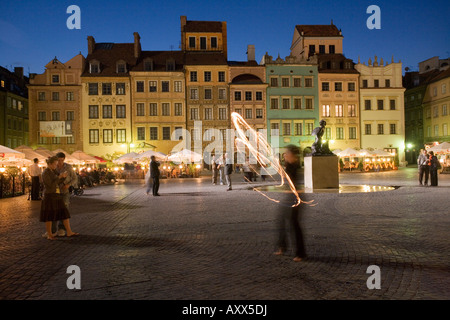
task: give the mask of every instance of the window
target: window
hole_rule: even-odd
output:
[[[234,94],[234,100],[237,101],[241,101],[241,92],[239,91],[235,91]]]
[[[102,83],[102,95],[111,95],[112,93],[112,84],[110,83]]]
[[[207,82],[211,82],[211,72],[209,71],[205,71],[204,74],[204,81]]]
[[[227,111],[226,113],[227,109],[225,108],[219,108],[219,120],[226,120],[227,118]]]
[[[211,48],[214,49],[218,48],[217,41],[217,37],[211,37],[210,40],[211,44]]]
[[[311,98],[306,98],[305,100],[306,104],[305,109],[313,109],[313,99]]]
[[[332,137],[331,129],[330,127],[326,127],[325,130],[324,136],[326,140],[330,140]]]
[[[198,100],[198,89],[194,88],[190,90],[190,99],[193,100]]]
[[[390,87],[390,79],[385,79],[385,87]]]
[[[380,80],[376,79],[374,81],[374,86],[375,88],[379,88],[379,81]]]
[[[52,92],[52,101],[59,101],[59,92]]]
[[[245,100],[247,101],[251,101],[252,99],[252,92],[250,91],[246,91],[245,94]]]
[[[335,91],[342,91],[342,82],[335,82]]]
[[[116,118],[125,119],[126,117],[126,106],[124,105],[117,105],[116,108]]]
[[[149,59],[146,59],[144,62],[144,71],[152,71],[153,69],[153,60]]]
[[[116,86],[116,95],[125,95],[125,83],[117,83]]]
[[[271,123],[271,135],[276,136],[280,135],[279,134],[279,123]]]
[[[356,117],[356,105],[355,105],[351,104],[353,105],[348,105],[348,117]]]
[[[259,108],[257,108],[256,111],[256,119],[262,119],[263,117],[263,109]]]
[[[302,123],[295,123],[294,126],[295,134],[296,136],[300,136],[303,135],[303,128]]]
[[[427,137],[431,137],[431,126],[428,126],[427,129]]]
[[[313,130],[314,123],[306,123],[306,135],[311,135]]]
[[[305,78],[305,87],[313,87],[313,79],[311,78]]]
[[[141,140],[139,141],[145,140],[145,127],[137,127],[137,140]]]
[[[66,114],[66,121],[74,121],[75,119],[75,112],[73,111],[67,111]]]
[[[434,136],[437,137],[439,136],[439,127],[440,126],[436,125],[434,127]]]
[[[170,116],[170,103],[162,103],[162,116]]]
[[[315,45],[309,45],[309,54],[310,56],[314,54],[315,52]]]
[[[89,95],[98,95],[98,83],[89,83]]]
[[[329,52],[330,54],[334,54],[335,52],[335,45],[329,45]]]
[[[353,82],[349,82],[348,85],[348,91],[350,92],[354,92],[355,90],[355,83]]]
[[[372,133],[371,134],[372,129],[371,131],[372,127],[371,124],[365,124],[365,134],[367,135],[371,135]]]
[[[282,109],[290,109],[290,99],[288,98],[283,98],[282,101]]]
[[[378,124],[378,133],[379,135],[383,135],[384,133],[384,125],[382,124]]]
[[[205,108],[205,115],[204,119],[207,120],[213,120],[212,109],[213,108]]]
[[[271,109],[278,109],[278,99],[276,98],[271,98]]]
[[[290,136],[291,134],[291,124],[289,123],[283,123],[283,135],[286,136]]]
[[[52,83],[59,83],[60,80],[59,75],[52,75]]]
[[[301,78],[295,78],[293,79],[294,83],[294,87],[301,87]]]
[[[428,108],[426,108],[426,118],[431,118],[431,110],[428,106]]]
[[[319,53],[321,54],[325,54],[325,45],[319,45]]]
[[[136,84],[136,92],[144,92],[144,81],[137,81]]]
[[[248,119],[252,119],[252,109],[245,109],[245,118]]]
[[[191,120],[199,120],[198,113],[198,108],[191,108]]]
[[[149,92],[157,92],[157,81],[149,81]]]
[[[164,127],[162,128],[163,132],[163,138],[161,139],[166,140],[170,140],[171,138],[171,128],[169,127]]]
[[[116,132],[116,137],[117,143],[125,143],[126,141],[126,129],[117,129]]]
[[[169,88],[170,84],[169,81],[162,81],[161,84],[161,91],[164,92],[169,92]]]
[[[300,98],[294,98],[294,109],[298,109],[297,110],[301,109],[302,99]]]
[[[119,73],[125,73],[127,72],[126,67],[126,63],[124,62],[118,62],[116,66],[116,72]]]
[[[278,78],[276,78],[272,77],[271,79],[270,77],[270,83],[271,87],[278,87]]]
[[[174,59],[171,58],[166,61],[166,71],[174,71],[176,67],[176,63]]]
[[[290,87],[290,79],[285,77],[283,77],[282,80],[282,87]]]
[[[365,110],[371,110],[371,100],[365,100]]]
[[[111,119],[112,117],[112,106],[110,105],[103,105],[103,110],[102,115],[103,119]]]
[[[342,127],[337,127],[336,130],[336,139],[339,140],[343,140],[344,138],[344,128]]]
[[[397,134],[396,131],[396,124],[390,124],[390,134]]]
[[[99,130],[97,129],[90,129],[89,132],[89,143],[92,144],[98,144],[99,142]]]
[[[396,101],[393,99],[391,99],[390,102],[390,110],[396,110]]]
[[[223,71],[219,71],[218,74],[218,82],[225,82],[225,72]]]
[[[59,137],[53,137],[52,140],[52,144],[61,144],[61,138]]]
[[[194,37],[189,37],[189,48],[194,49],[196,48],[196,38]]]
[[[74,101],[74,93],[72,92],[66,92],[66,101]]]
[[[235,111],[237,113],[241,116],[242,116],[242,109],[240,108],[236,108]]]
[[[204,89],[204,99],[207,100],[211,100],[212,98],[212,89],[208,88]]]
[[[158,116],[158,108],[157,103],[150,103],[150,116]]]
[[[443,128],[442,126],[443,132],[443,136],[448,136],[448,128],[447,124],[443,124]]]
[[[99,110],[98,105],[89,105],[89,119],[98,119],[99,117]]]
[[[56,111],[52,112],[52,121],[60,121],[60,113],[59,111]]]
[[[75,134],[76,133],[72,132],[72,136],[68,137],[66,137],[66,143],[69,144],[75,144]]]
[[[137,103],[136,108],[137,106],[137,116],[145,116],[145,104],[143,103]]]
[[[329,91],[329,82],[322,82],[322,91]]]
[[[100,67],[98,62],[91,62],[90,65],[90,73],[99,73],[100,71]]]
[[[441,93],[444,94],[446,93],[446,84],[442,84],[441,89]]]
[[[201,140],[201,130],[197,129],[192,129],[191,132],[191,136],[193,140],[197,141]]]
[[[434,106],[433,109],[433,117],[436,118],[440,115],[439,114],[438,106]]]
[[[325,117],[329,117],[331,116],[330,111],[330,106],[328,105],[323,105],[322,108],[322,116]]]
[[[226,100],[226,89],[222,88],[219,88],[218,91],[219,95],[218,93],[218,99],[221,100]]]
[[[337,117],[341,117],[345,116],[343,114],[343,105],[336,105],[335,108],[336,113],[335,116]]]
[[[442,106],[442,116],[447,116],[448,114],[447,106],[446,104]]]
[[[190,74],[190,81],[193,82],[197,82],[197,71],[191,71]]]
[[[356,127],[349,127],[349,139],[356,139]]]
[[[367,88],[368,86],[368,80],[363,80],[362,85],[363,88]]]
[[[174,81],[174,92],[183,92],[182,87],[182,81]]]
[[[182,108],[182,103],[176,103],[174,104],[175,110],[175,116],[181,116],[183,115]]]
[[[382,100],[377,100],[377,109],[380,110],[384,110],[384,101]]]
[[[45,93],[46,92],[38,92],[38,101],[44,101],[46,100]]]
[[[150,140],[158,140],[158,128],[156,127],[150,127]]]
[[[207,38],[205,37],[200,37],[200,49],[202,50],[206,50],[207,48]]]

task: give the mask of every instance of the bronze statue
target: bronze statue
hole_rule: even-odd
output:
[[[328,141],[324,142],[322,142],[322,137],[325,132],[326,121],[324,120],[319,121],[320,127],[316,127],[313,131],[311,135],[316,136],[315,141],[312,145],[311,147],[312,151],[310,155],[313,156],[334,155],[330,150],[328,145]]]

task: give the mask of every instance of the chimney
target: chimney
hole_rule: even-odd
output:
[[[185,38],[184,27],[186,26],[187,22],[187,17],[185,16],[180,16],[181,30],[181,50],[184,51],[185,51]]]
[[[141,50],[140,37],[138,33],[139,32],[134,32],[134,56],[135,58],[139,58],[140,54],[141,54]]]
[[[24,68],[22,67],[14,67],[14,74],[18,77],[22,79],[24,75]]]
[[[253,45],[248,45],[247,48],[247,57],[248,61],[255,61],[255,46]]]
[[[89,36],[87,37],[88,43],[88,54],[92,54],[94,52],[95,48],[95,40],[93,36]]]
[[[227,57],[227,22],[222,22],[222,33],[223,45],[222,43],[223,48],[223,52],[225,56],[225,59],[229,59]]]

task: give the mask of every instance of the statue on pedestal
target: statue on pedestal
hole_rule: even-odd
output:
[[[313,156],[323,156],[334,155],[330,150],[328,145],[328,141],[323,142],[322,137],[325,132],[326,121],[324,120],[319,121],[320,127],[316,127],[311,134],[316,136],[315,141],[312,145],[311,147],[312,151],[310,155]]]

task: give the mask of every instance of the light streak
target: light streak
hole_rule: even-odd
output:
[[[301,199],[294,184],[286,172],[282,167],[277,156],[273,155],[273,149],[264,136],[250,127],[240,114],[233,112],[231,115],[231,119],[236,129],[236,142],[244,144],[262,167],[265,167],[271,178],[275,181],[274,176],[268,172],[273,170],[270,170],[267,167],[274,169],[276,173],[280,175],[281,179],[281,184],[277,187],[282,187],[286,181],[291,191],[295,196],[296,200],[294,205],[291,207],[295,207],[303,203],[313,205],[311,201],[306,202]],[[251,143],[247,137],[246,132],[256,135],[256,143]],[[252,189],[261,194],[268,199],[277,203],[281,201],[272,198],[255,188]],[[259,148],[259,152],[257,148]]]

